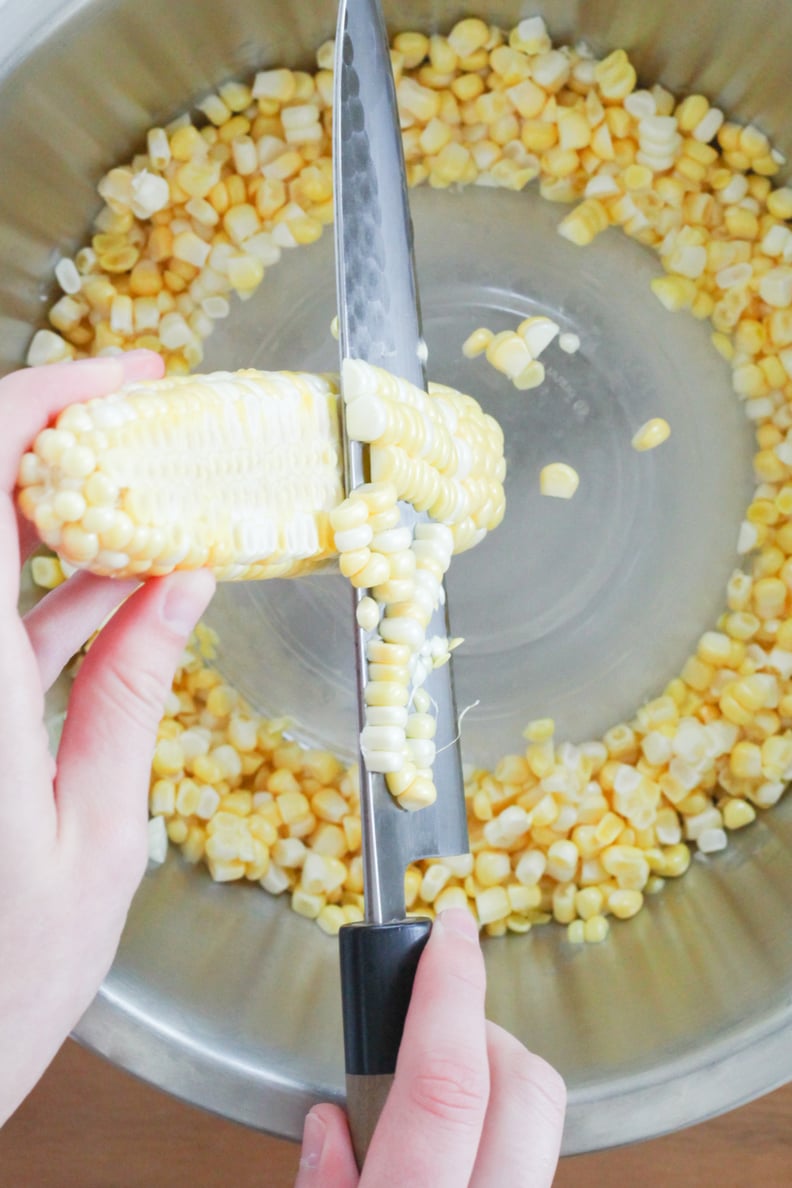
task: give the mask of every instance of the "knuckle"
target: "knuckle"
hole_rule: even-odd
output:
[[[153,749],[153,732],[162,714],[165,693],[160,675],[144,665],[137,665],[133,670],[114,656],[105,656],[98,674],[103,698],[111,708],[119,713],[140,730],[151,732]]]
[[[443,1055],[427,1058],[424,1066],[414,1076],[411,1086],[411,1097],[413,1104],[423,1112],[452,1125],[465,1128],[481,1125],[486,1109],[489,1093],[489,1076],[486,1068],[479,1067],[473,1059],[465,1060],[459,1054],[451,1056]]]

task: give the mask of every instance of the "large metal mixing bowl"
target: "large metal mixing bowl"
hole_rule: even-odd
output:
[[[452,592],[470,652],[459,668],[462,701],[483,700],[466,725],[463,743],[470,756],[490,757],[519,742],[518,726],[533,712],[555,712],[567,736],[580,739],[613,723],[666,681],[719,606],[742,505],[750,490],[750,437],[729,391],[728,371],[708,347],[706,326],[664,315],[646,291],[655,260],[613,232],[581,255],[551,233],[558,211],[529,196],[477,191],[447,198],[416,192],[415,207],[431,365],[438,376],[474,390],[508,424],[514,518],[488,564],[461,564]],[[783,802],[713,858],[703,858],[601,946],[574,948],[552,927],[486,944],[490,1014],[561,1068],[571,1090],[567,1153],[638,1139],[701,1120],[771,1089],[792,1075],[792,805]],[[94,185],[105,169],[135,150],[147,126],[170,117],[219,82],[269,64],[305,65],[334,26],[331,0],[237,1],[194,0],[0,0],[0,371],[18,364],[42,315],[54,259],[81,242],[96,204]],[[174,856],[147,877],[134,904],[117,962],[77,1034],[111,1060],[190,1101],[282,1135],[298,1136],[305,1110],[318,1098],[340,1098],[343,1080],[335,944],[257,888],[219,887]],[[786,154],[792,154],[789,107],[792,72],[792,7],[784,0],[737,5],[728,0],[597,0],[458,4],[409,0],[385,5],[393,28],[446,29],[470,7],[505,25],[541,9],[556,37],[629,49],[644,79],[681,91],[702,90],[742,120],[757,120]],[[304,711],[307,732],[351,746],[343,621],[335,578],[282,588],[225,590],[214,614],[224,624],[223,666],[265,708]],[[208,364],[332,367],[330,243],[292,255],[210,345]],[[550,388],[525,414],[484,372],[462,369],[457,344],[485,313],[496,329],[537,306],[548,306],[585,340],[580,357],[550,371]],[[590,498],[562,510],[539,506],[520,475],[560,436],[579,457]],[[674,425],[672,443],[640,473],[612,446],[634,416],[665,411]],[[499,572],[497,623],[484,613],[493,572]],[[260,674],[268,670],[283,676],[272,693]],[[303,674],[321,660],[309,697]],[[529,526],[515,548],[516,519]],[[321,614],[321,640],[310,636]]]

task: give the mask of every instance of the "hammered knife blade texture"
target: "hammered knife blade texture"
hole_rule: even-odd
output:
[[[335,225],[340,358],[353,357],[381,367],[425,389],[423,342],[413,252],[413,237],[400,131],[386,29],[378,0],[341,0],[335,62],[334,163]],[[450,663],[430,674],[425,686],[437,705],[437,751],[434,774],[439,795],[435,805],[415,813],[404,812],[391,797],[382,775],[368,773],[361,761],[361,814],[363,823],[366,920],[380,923],[404,917],[404,867],[419,857],[466,853],[468,842],[456,705]],[[363,447],[344,438],[347,491],[365,481]],[[365,635],[355,623],[356,673],[359,684],[360,729],[364,726],[363,691],[366,682]],[[428,635],[448,635],[447,609],[441,605],[428,627]],[[402,504],[402,522],[412,524],[420,517]],[[355,590],[355,606],[365,592]]]

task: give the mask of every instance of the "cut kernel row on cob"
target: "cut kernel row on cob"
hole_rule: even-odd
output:
[[[336,387],[329,380],[305,374],[243,371],[195,378],[175,377],[128,385],[117,393],[65,408],[52,427],[44,430],[21,460],[18,478],[20,510],[33,522],[42,540],[69,564],[106,576],[160,576],[177,569],[210,567],[220,579],[286,577],[314,569],[334,556],[327,515],[343,496]]]
[[[177,569],[210,567],[221,581],[293,576],[331,564],[337,553],[329,515],[343,500],[338,384],[334,378],[294,372],[275,373],[244,371],[130,384],[117,393],[66,408],[22,458],[18,477],[18,507],[36,527],[43,541],[70,565],[110,576],[160,576]],[[392,478],[399,497],[449,524],[456,552],[478,541],[503,516],[503,439],[498,425],[470,398],[436,384],[425,394],[364,363],[349,364],[350,435],[362,432],[372,451],[372,469]],[[346,576],[352,573],[359,548],[347,551]],[[370,572],[363,584],[377,586],[388,577]]]

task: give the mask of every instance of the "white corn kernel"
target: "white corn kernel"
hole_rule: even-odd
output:
[[[518,327],[518,333],[525,343],[533,359],[537,359],[550,344],[559,334],[560,328],[553,320],[545,316],[532,316],[524,320]]]
[[[573,354],[580,350],[581,340],[577,334],[570,332],[564,332],[559,335],[558,344],[561,350],[568,354]]]
[[[148,848],[148,861],[158,865],[163,864],[167,856],[168,839],[165,821],[162,816],[154,816],[148,822],[147,836]]]

